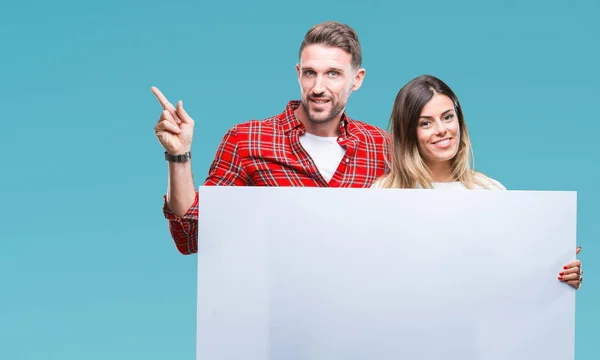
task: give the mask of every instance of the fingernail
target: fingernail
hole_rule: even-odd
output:
[[[569,267],[565,266],[562,268],[566,269]]]
[[[560,275],[558,278],[558,280],[562,280],[563,279]]]
[[[560,272],[559,275],[562,275],[560,276],[564,275],[564,272]]]

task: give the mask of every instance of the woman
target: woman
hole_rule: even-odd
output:
[[[444,188],[471,189],[506,190],[501,183],[477,171],[472,168],[472,147],[460,103],[452,90],[442,81],[433,76],[423,75],[412,80],[401,89],[396,97],[390,121],[391,145],[390,172],[376,180],[372,187],[387,188],[413,188],[436,189]],[[558,279],[578,289],[583,279],[580,259],[567,264],[559,273]],[[579,254],[582,248],[578,247],[575,254]]]

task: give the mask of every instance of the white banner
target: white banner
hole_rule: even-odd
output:
[[[392,359],[529,360],[574,360],[575,290],[557,279],[562,266],[575,259],[576,237],[576,192],[426,190],[254,187],[200,187],[198,265],[197,360],[388,360]]]

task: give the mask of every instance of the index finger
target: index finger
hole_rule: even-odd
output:
[[[154,93],[164,110],[174,110],[175,108],[167,99],[157,87],[153,86],[151,89],[153,93]]]
[[[579,260],[574,260],[563,267],[564,270],[575,267],[581,267],[581,261]]]

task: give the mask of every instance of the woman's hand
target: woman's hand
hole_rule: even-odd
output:
[[[577,259],[564,266],[563,270],[559,274],[558,280],[566,283],[572,286],[576,289],[580,289],[579,288],[583,279],[582,275],[584,270],[581,270],[582,265],[581,261]],[[577,247],[576,254],[579,254],[581,250],[581,247]]]

